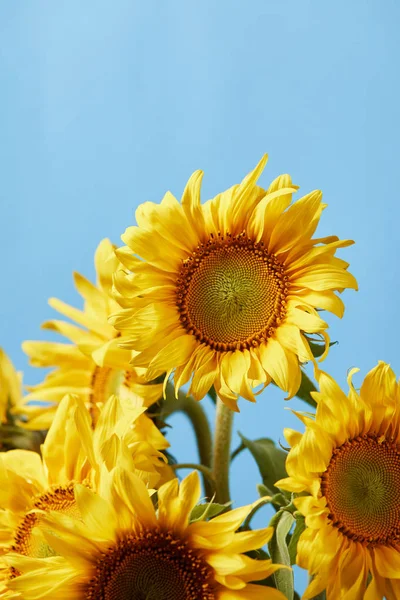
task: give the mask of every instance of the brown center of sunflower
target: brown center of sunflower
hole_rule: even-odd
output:
[[[380,544],[388,545],[400,542],[400,447],[382,436],[366,435],[348,441],[334,451],[328,468],[322,476],[321,489],[330,510],[330,518],[333,525],[349,538],[373,546]]]
[[[276,258],[265,251],[262,242],[256,244],[243,233],[239,235],[211,236],[208,242],[200,245],[184,263],[177,284],[177,303],[181,322],[187,331],[216,350],[223,351],[248,348],[258,345],[273,333],[275,328],[285,315],[285,302],[288,290],[288,280],[283,267]]]
[[[24,555],[39,558],[50,556],[55,554],[45,541],[38,530],[33,531],[38,525],[40,521],[40,514],[30,512],[24,517],[17,530],[14,538],[14,542],[11,549]],[[74,484],[68,486],[59,486],[38,497],[33,505],[33,509],[39,509],[47,512],[52,510],[66,514],[75,517],[81,517],[75,501],[74,492]]]
[[[196,551],[190,548],[188,544],[169,532],[157,530],[144,531],[139,537],[129,535],[103,553],[98,559],[94,576],[85,588],[85,600],[164,600],[216,600],[217,596],[212,569]]]

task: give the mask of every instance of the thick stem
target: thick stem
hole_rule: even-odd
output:
[[[182,412],[189,418],[195,434],[200,463],[206,467],[210,468],[212,461],[212,438],[210,426],[206,415],[200,403],[195,400],[190,396],[186,396],[184,392],[180,390],[176,399],[174,395],[174,389],[172,387],[167,388],[166,401],[163,408],[163,418],[167,419],[172,414],[178,412]],[[204,476],[203,480],[206,497],[211,499],[213,492],[212,487],[208,479]]]
[[[216,502],[223,504],[230,501],[229,478],[230,462],[230,451],[234,412],[230,409],[218,397],[217,402],[215,432],[213,455],[213,464],[212,469],[214,478],[216,485]]]

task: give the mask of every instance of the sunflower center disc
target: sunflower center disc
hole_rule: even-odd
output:
[[[12,549],[17,552],[29,556],[39,558],[44,558],[56,554],[40,534],[39,530],[35,529],[38,525],[40,521],[40,515],[33,513],[29,513],[25,515],[16,532]],[[73,517],[79,517],[81,516],[76,504],[74,494],[74,484],[65,487],[60,486],[40,496],[34,503],[34,508],[42,510],[46,512],[52,510],[66,514]]]
[[[322,477],[321,489],[330,510],[330,518],[335,526],[344,534],[352,539],[374,545],[398,542],[400,537],[400,451],[399,447],[376,436],[364,436],[348,441],[335,450],[327,470]]]
[[[166,532],[154,530],[143,533],[140,537],[128,536],[101,556],[96,565],[95,575],[87,586],[85,598],[90,600],[215,600],[216,596],[212,569],[205,562],[202,558],[183,541]]]
[[[217,350],[231,350],[256,346],[264,339],[273,333],[274,328],[285,314],[284,302],[287,292],[287,278],[282,267],[275,257],[268,255],[261,244],[256,244],[242,234],[234,237],[210,239],[208,244],[200,246],[184,264],[178,284],[178,306],[181,322],[188,331]]]

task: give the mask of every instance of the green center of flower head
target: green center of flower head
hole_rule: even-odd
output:
[[[370,545],[399,543],[400,536],[400,449],[396,444],[387,441],[382,437],[367,435],[346,442],[335,450],[327,470],[322,477],[321,488],[330,510],[330,520],[347,537]]]
[[[211,237],[207,243],[199,245],[191,257],[185,261],[178,280],[177,293],[177,302],[181,322],[187,331],[192,334],[201,342],[206,343],[215,349],[224,351],[248,348],[258,345],[273,333],[274,329],[285,315],[285,300],[287,293],[288,280],[281,265],[276,258],[265,251],[262,243],[253,243],[244,233],[237,236],[225,236]]]
[[[140,536],[128,535],[101,555],[96,563],[94,575],[87,586],[84,597],[87,600],[217,600],[212,569],[196,551],[190,548],[188,544],[170,533],[157,530],[143,531]]]

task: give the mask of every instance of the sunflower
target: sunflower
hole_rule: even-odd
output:
[[[108,399],[111,394],[115,394],[128,405],[139,407],[148,407],[155,403],[162,395],[162,384],[150,384],[145,381],[143,369],[133,368],[128,364],[133,354],[128,350],[124,350],[118,347],[118,332],[107,321],[109,314],[115,310],[117,305],[111,296],[112,274],[119,264],[114,252],[114,247],[108,239],[104,239],[99,245],[95,254],[95,264],[97,275],[96,286],[78,273],[74,274],[76,288],[84,300],[84,311],[78,310],[54,298],[49,299],[50,305],[59,312],[76,323],[77,325],[60,320],[53,320],[45,323],[42,328],[59,333],[70,340],[72,344],[59,343],[48,341],[27,341],[23,343],[23,349],[29,356],[32,365],[42,367],[57,367],[38,385],[30,388],[31,393],[24,397],[25,404],[19,409],[28,415],[29,420],[26,426],[32,429],[46,429],[50,426],[58,404],[65,394],[78,394],[91,409],[93,420],[98,418],[98,407]],[[159,450],[166,449],[170,445],[147,415],[143,414],[139,419],[141,426],[137,428],[137,433]],[[49,401],[46,406],[29,406],[31,400]]]
[[[65,514],[81,516],[75,500],[74,491],[76,483],[82,483],[94,490],[101,485],[102,472],[113,469],[117,463],[133,471],[151,488],[158,484],[165,460],[162,454],[145,442],[132,442],[132,431],[136,426],[136,421],[144,409],[131,408],[129,414],[114,396],[102,407],[97,425],[93,431],[89,412],[78,397],[66,396],[61,402],[42,449],[42,459],[37,453],[21,450],[12,450],[0,455],[0,550],[0,554],[10,549],[31,557],[46,556],[53,551],[44,541],[37,527],[41,517],[34,510],[48,511],[55,510]]]
[[[22,375],[16,371],[11,361],[2,348],[0,348],[0,423],[6,423],[9,419],[9,413],[22,402]]]
[[[303,598],[312,598],[326,588],[327,600],[342,598],[357,600],[399,599],[400,593],[400,390],[394,374],[389,365],[380,362],[366,376],[358,394],[354,388],[351,380],[356,368],[349,373],[349,393],[347,397],[332,378],[323,372],[318,373],[320,391],[312,394],[318,404],[315,418],[299,415],[306,427],[304,435],[288,429],[285,434],[291,448],[286,464],[289,477],[275,484],[284,489],[303,494],[293,501],[305,518],[306,528],[299,540],[297,551],[297,563],[314,577]]]
[[[348,263],[334,256],[336,249],[351,245],[352,241],[341,241],[335,236],[312,239],[323,208],[321,191],[313,191],[290,206],[295,190],[289,175],[281,175],[265,190],[255,185],[267,161],[266,155],[253,171],[241,182],[202,205],[200,201],[201,171],[195,172],[189,180],[180,203],[168,192],[159,205],[149,202],[142,204],[136,211],[137,226],[129,227],[121,237],[127,246],[117,249],[117,255],[126,269],[119,269],[114,279],[116,298],[122,309],[110,320],[125,337],[120,346],[140,352],[133,358],[132,365],[148,368],[148,379],[174,372],[176,390],[191,379],[190,394],[201,400],[213,384],[221,399],[236,411],[238,394],[254,402],[253,388],[260,384],[267,385],[272,380],[292,397],[300,385],[301,374],[299,363],[313,358],[305,334],[322,334],[327,341],[327,324],[319,315],[317,309],[327,310],[341,317],[344,310],[343,302],[334,292],[357,287],[356,279],[347,271]]]
[[[61,598],[122,600],[126,598],[156,600],[250,600],[263,598],[284,600],[284,596],[277,590],[251,583],[267,577],[280,567],[269,560],[254,560],[243,553],[260,548],[272,536],[272,528],[237,533],[236,531],[252,507],[248,506],[231,511],[207,521],[190,522],[190,514],[200,498],[200,483],[196,472],[189,475],[179,486],[177,480],[166,483],[158,490],[158,509],[155,509],[144,483],[132,473],[117,467],[108,476],[108,482],[98,494],[83,486],[76,487],[76,502],[81,514],[81,521],[54,513],[42,517],[43,534],[59,556],[45,560],[33,560],[27,557],[9,554],[6,558],[9,564],[22,575],[10,582],[10,588],[21,592],[26,600],[45,598],[57,600]]]

